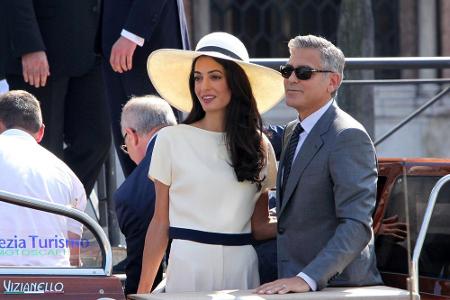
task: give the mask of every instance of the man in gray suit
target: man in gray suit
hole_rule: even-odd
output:
[[[287,125],[283,139],[283,151],[281,155],[277,181],[277,226],[278,274],[280,279],[263,285],[257,289],[257,293],[266,294],[315,291],[320,290],[327,286],[357,286],[383,284],[376,266],[373,241],[372,216],[376,200],[377,164],[374,146],[363,126],[338,107],[334,99],[342,81],[345,59],[342,51],[328,41],[320,37],[309,35],[296,37],[289,42],[290,57],[287,65],[279,68],[284,79],[287,105],[297,110],[298,118]]]

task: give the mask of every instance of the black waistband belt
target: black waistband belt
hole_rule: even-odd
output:
[[[218,233],[208,232],[190,229],[181,228],[173,227],[169,227],[169,238],[174,239],[188,240],[207,244],[211,244],[231,246],[236,246],[247,245],[251,244],[252,240],[252,236],[250,233],[246,234],[236,234]]]

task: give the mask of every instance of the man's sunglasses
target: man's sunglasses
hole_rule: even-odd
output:
[[[288,65],[284,65],[280,66],[280,72],[283,77],[287,79],[291,76],[292,72],[294,72],[296,76],[299,80],[307,80],[311,78],[313,73],[317,72],[324,73],[330,73],[334,71],[325,70],[321,70],[313,69],[307,66],[300,66],[295,68],[291,65],[287,64]]]

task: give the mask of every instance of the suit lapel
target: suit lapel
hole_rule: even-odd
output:
[[[282,172],[283,164],[285,158],[286,148],[288,144],[294,129],[297,122],[298,121],[293,121],[287,125],[284,131],[282,143],[282,151],[280,157],[278,170],[277,175],[277,179],[276,186],[279,187],[276,191],[276,195],[277,199],[280,199],[281,195],[280,193],[282,184],[281,183],[282,178],[283,174]],[[281,211],[279,205],[280,201],[276,201],[277,211]]]
[[[322,137],[328,130],[331,123],[334,119],[336,107],[332,104],[329,109],[325,113],[319,120],[308,135],[293,163],[290,174],[286,183],[285,190],[282,196],[282,205],[279,209],[279,214],[281,214],[289,201],[299,182],[304,171],[319,150],[320,150],[324,143],[324,139]],[[277,184],[281,182],[281,176],[279,173],[279,177]],[[276,186],[281,186],[281,184]]]
[[[284,193],[283,194],[283,199],[280,213],[281,213],[289,200],[299,181],[305,169],[323,144],[322,138],[317,135],[312,135],[313,132],[311,131],[304,143],[301,149],[293,163],[290,174],[287,180]]]

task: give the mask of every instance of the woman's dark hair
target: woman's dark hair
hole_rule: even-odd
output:
[[[261,188],[261,183],[264,178],[260,178],[260,173],[265,163],[265,151],[262,142],[262,122],[248,77],[242,68],[236,63],[228,60],[210,57],[223,66],[225,73],[225,77],[231,92],[231,100],[226,109],[225,122],[225,128],[226,142],[231,158],[231,163],[239,182],[247,180],[257,184],[259,191]],[[191,124],[202,119],[206,115],[195,93],[194,68],[199,56],[193,61],[189,79],[189,84],[190,92],[193,103],[193,108],[185,120],[184,124]]]

